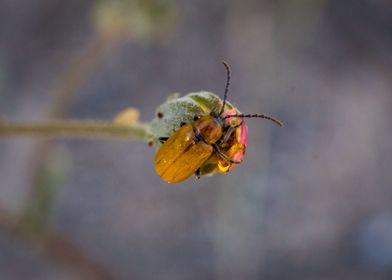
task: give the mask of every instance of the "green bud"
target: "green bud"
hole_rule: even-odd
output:
[[[167,101],[162,104],[157,108],[155,117],[149,125],[150,133],[154,137],[153,142],[158,145],[160,144],[158,140],[159,137],[169,137],[180,127],[182,123],[189,123],[193,121],[195,115],[203,115],[208,114],[212,111],[219,111],[223,103],[220,97],[210,92],[203,91],[195,93],[190,93],[182,97],[178,97],[178,94],[170,96]],[[225,107],[232,110],[233,106],[227,102]]]

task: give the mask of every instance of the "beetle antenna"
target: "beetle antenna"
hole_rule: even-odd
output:
[[[248,115],[241,114],[238,114],[234,115],[228,115],[223,118],[223,119],[232,118],[230,117],[247,118],[261,118],[273,121],[276,124],[281,127],[285,126],[284,125],[283,122],[273,117],[267,115],[253,114],[246,114]]]
[[[230,67],[227,62],[223,61],[222,62],[222,63],[226,69],[227,74],[227,78],[226,83],[224,94],[223,103],[222,107],[219,113],[219,115],[223,115],[221,114],[225,111],[224,110],[226,103],[227,96],[229,89],[231,76],[231,72]]]

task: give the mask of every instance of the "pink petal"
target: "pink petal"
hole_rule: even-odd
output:
[[[243,159],[244,155],[244,150],[240,150],[236,152],[232,155],[232,159],[236,161],[241,161]]]
[[[247,145],[248,137],[248,128],[244,121],[240,127],[240,131],[238,137],[238,142],[246,146]]]

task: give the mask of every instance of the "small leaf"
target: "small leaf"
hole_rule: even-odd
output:
[[[120,125],[131,125],[136,123],[139,121],[140,111],[134,108],[127,108],[116,115],[113,120],[114,123]]]

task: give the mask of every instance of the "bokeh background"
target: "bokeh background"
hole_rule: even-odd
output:
[[[156,107],[170,94],[208,90],[222,95],[226,76],[220,60],[226,59],[232,66],[232,83],[230,100],[246,113],[268,113],[283,120],[287,126],[281,130],[265,120],[249,120],[249,144],[245,162],[227,175],[219,175],[199,180],[192,178],[179,185],[168,185],[157,178],[153,168],[154,149],[144,143],[113,140],[74,140],[0,139],[0,279],[346,279],[392,279],[392,127],[390,122],[392,115],[392,3],[388,0],[279,0],[212,1],[116,0],[111,1],[49,0],[0,0],[0,117],[17,121],[36,121],[52,118],[109,119],[128,106],[140,108],[142,121],[150,121],[154,116]]]

